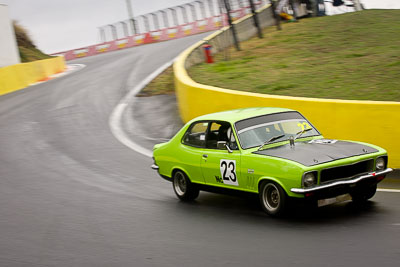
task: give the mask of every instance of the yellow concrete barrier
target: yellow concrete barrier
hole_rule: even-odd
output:
[[[231,109],[247,107],[281,107],[297,110],[304,114],[325,137],[336,139],[361,141],[378,145],[387,150],[389,155],[389,166],[400,169],[400,102],[372,101],[358,101],[294,97],[270,95],[237,91],[200,84],[192,80],[187,73],[186,67],[192,65],[193,58],[187,62],[188,57],[199,52],[199,48],[205,41],[201,41],[184,51],[175,62],[173,67],[175,79],[176,94],[181,118],[186,122],[200,115]],[[212,35],[212,38],[216,37],[219,33]]]
[[[66,67],[65,62],[63,57],[57,57],[53,58],[14,65],[0,68],[0,95],[6,94],[12,92],[22,89],[34,83],[39,81],[43,81],[47,79],[52,75],[64,71]]]

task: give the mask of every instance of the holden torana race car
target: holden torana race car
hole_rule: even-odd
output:
[[[385,150],[374,145],[359,142],[325,139],[309,121],[297,111],[280,108],[246,108],[204,115],[190,121],[168,142],[155,145],[153,152],[154,168],[164,178],[172,182],[175,193],[180,200],[190,201],[198,197],[200,190],[215,192],[225,192],[235,190],[258,194],[263,210],[271,216],[282,215],[290,199],[302,199],[321,206],[349,199],[358,202],[364,202],[374,196],[378,184],[393,169],[387,168],[388,157]]]

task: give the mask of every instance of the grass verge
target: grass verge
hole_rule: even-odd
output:
[[[139,97],[143,97],[156,95],[167,94],[174,94],[174,79],[172,66],[170,66],[147,85],[137,96]]]
[[[216,64],[200,64],[189,69],[189,75],[197,82],[210,85],[237,90],[268,94],[340,99],[400,101],[400,10],[366,10],[364,11],[317,18],[305,19],[297,23],[285,24],[282,31],[276,31],[274,27],[265,28],[263,39],[254,38],[241,43],[242,51],[229,50],[230,60],[224,62],[224,56],[221,52],[215,56]]]

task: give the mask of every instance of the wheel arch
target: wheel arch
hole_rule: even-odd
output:
[[[188,173],[184,168],[176,166],[175,166],[171,168],[171,181],[173,178],[174,174],[178,171],[182,171],[191,182],[193,181],[191,180],[189,175],[188,174]]]
[[[260,187],[263,182],[265,182],[270,181],[275,183],[279,185],[285,192],[287,196],[290,196],[290,189],[289,189],[280,181],[276,178],[272,177],[262,177],[258,180],[257,191],[259,194],[260,192]]]

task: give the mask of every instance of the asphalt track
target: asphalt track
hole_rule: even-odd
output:
[[[324,207],[313,213],[295,209],[292,215],[283,219],[272,219],[262,213],[255,200],[202,193],[196,202],[187,204],[177,200],[170,185],[150,169],[151,159],[135,152],[121,144],[111,133],[108,122],[111,112],[127,92],[161,65],[175,57],[181,50],[203,36],[199,35],[178,40],[139,47],[74,61],[87,66],[78,72],[20,91],[0,97],[0,266],[290,266],[397,266],[400,261],[400,193],[379,192],[365,207],[356,208],[350,202]],[[139,140],[145,146],[149,146],[148,141]],[[395,180],[389,186],[398,187]]]

